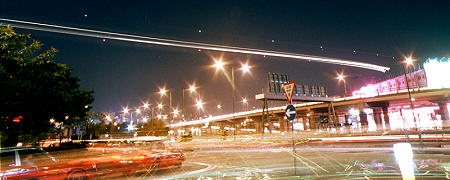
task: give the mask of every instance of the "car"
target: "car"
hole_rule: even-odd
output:
[[[94,179],[106,179],[118,177],[131,176],[138,173],[151,173],[160,170],[180,167],[185,158],[184,153],[179,151],[161,150],[152,150],[150,146],[133,146],[128,148],[118,147],[113,147],[106,151],[98,149],[83,149],[55,152],[51,154],[38,147],[24,147],[2,148],[0,152],[1,156],[1,168],[0,175],[1,179]]]

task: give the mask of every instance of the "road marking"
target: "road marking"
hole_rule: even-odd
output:
[[[198,162],[185,162],[188,163],[195,164],[203,166],[206,166],[206,168],[201,169],[194,171],[187,172],[182,174],[176,175],[171,176],[166,178],[158,177],[158,179],[172,179],[185,178],[183,177],[192,175],[196,174],[199,174],[216,168],[218,166],[209,164]]]

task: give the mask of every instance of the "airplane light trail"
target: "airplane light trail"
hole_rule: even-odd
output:
[[[0,23],[2,20],[5,25],[10,25],[17,28],[49,32],[82,36],[88,37],[112,39],[116,40],[141,43],[177,47],[208,50],[217,51],[237,53],[268,56],[281,57],[313,61],[318,62],[341,65],[345,66],[356,67],[384,72],[388,71],[391,68],[383,66],[367,63],[353,61],[349,60],[325,57],[307,55],[303,54],[274,51],[238,47],[217,45],[213,44],[167,39],[142,36],[127,34],[110,32],[79,28],[64,26],[48,24],[33,22],[10,19],[0,18]]]

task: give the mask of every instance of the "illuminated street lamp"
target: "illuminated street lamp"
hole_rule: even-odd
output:
[[[250,72],[250,68],[252,68],[247,64],[242,64],[241,69],[244,73]]]
[[[126,106],[123,110],[123,113],[126,114],[130,111],[129,110]]]
[[[232,105],[233,115],[235,112],[235,92],[236,90],[234,70],[234,66],[231,66],[231,77],[232,95]],[[222,59],[217,59],[219,60],[214,60],[215,62],[212,66],[218,71],[220,70],[225,72],[225,64],[227,64],[223,62]],[[240,70],[244,73],[249,73],[250,71],[251,66],[247,64],[241,64],[241,66]]]
[[[196,91],[198,87],[197,88],[194,82],[193,84],[189,85],[189,88],[182,88],[182,116],[185,117],[185,90],[188,90],[191,94],[196,92]]]
[[[407,66],[412,65],[414,60],[413,61],[412,57],[408,57],[404,59],[406,60],[404,61]]]
[[[164,108],[163,107],[163,104],[160,103],[156,106],[160,109]]]
[[[236,89],[235,80],[234,70],[234,66],[231,66],[231,77],[232,95],[232,107],[233,117],[234,119],[235,109],[235,93]],[[226,63],[223,62],[222,59],[217,59],[219,60],[214,60],[215,62],[213,65],[214,68],[215,66],[216,71],[220,71],[218,70],[224,71],[225,74],[227,74],[225,71],[225,67],[224,67]],[[250,71],[250,66],[247,64],[241,64],[241,66],[240,70],[244,73],[249,73]],[[234,139],[236,135],[236,127],[234,127]],[[227,75],[226,75],[227,77],[229,76]]]
[[[159,92],[159,93],[161,96],[165,96],[167,93],[168,91],[169,95],[169,113],[172,109],[172,90],[170,89],[166,90],[165,88],[161,88]]]
[[[191,85],[190,86],[188,89],[190,92],[190,93],[194,93],[196,91],[197,87],[196,88],[195,84]]]
[[[199,98],[196,102],[195,107],[196,105],[197,109],[202,110],[203,108],[203,104],[204,104]]]
[[[159,94],[164,95],[166,95],[167,90],[163,88],[161,90],[160,88]]]
[[[249,101],[245,98],[243,98],[242,101],[242,103],[247,103]]]
[[[337,77],[336,80],[337,78],[340,83],[342,81],[344,85],[344,98],[346,98],[347,92],[347,88],[345,78],[346,77],[342,72],[340,75],[339,73]]]
[[[174,117],[177,117],[179,115],[179,111],[176,107],[176,109],[174,109],[172,113],[173,113]]]
[[[224,69],[224,65],[225,65],[223,61],[220,59],[219,60],[215,60],[215,62],[213,66],[214,68],[215,66],[216,70],[220,70]]]
[[[137,124],[139,120],[137,116],[140,115],[141,111],[139,108],[135,110],[136,114],[136,118],[137,122]],[[132,117],[132,114],[131,115]],[[132,121],[132,118],[131,119]]]
[[[202,115],[201,111],[202,113],[204,103],[200,100],[202,99],[197,99],[196,102],[195,106],[196,106],[198,114],[198,117],[201,118],[201,113]]]
[[[146,109],[150,108],[149,107],[149,104],[147,102],[143,104],[143,108]]]
[[[245,111],[248,110],[248,102],[247,98],[243,97],[245,98],[242,98],[242,101],[243,105],[247,106],[246,107]]]
[[[219,110],[223,108],[222,107],[219,103],[217,106],[217,110],[218,108]]]
[[[407,66],[412,65],[413,65],[413,61],[414,61],[412,57],[410,56],[411,57],[406,57],[402,64],[402,65],[404,71],[404,75],[407,87],[408,96],[409,96],[410,107],[412,111],[413,118],[416,130],[418,131],[419,138],[421,143],[423,143],[422,138],[421,130],[420,129],[417,125],[417,121],[416,119],[414,106],[413,101],[416,101],[414,100],[411,94],[410,87],[406,72],[407,70],[406,71]]]

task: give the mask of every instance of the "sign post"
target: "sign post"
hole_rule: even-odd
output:
[[[293,91],[294,93],[295,86],[295,82],[291,82],[287,83],[284,83],[283,86],[282,86],[288,102],[288,104],[285,111],[285,115],[288,120],[291,121],[291,125],[292,141],[293,154],[294,162],[294,175],[296,175],[296,152],[295,147],[294,128],[294,120],[296,116],[296,111],[295,106],[292,105]]]

